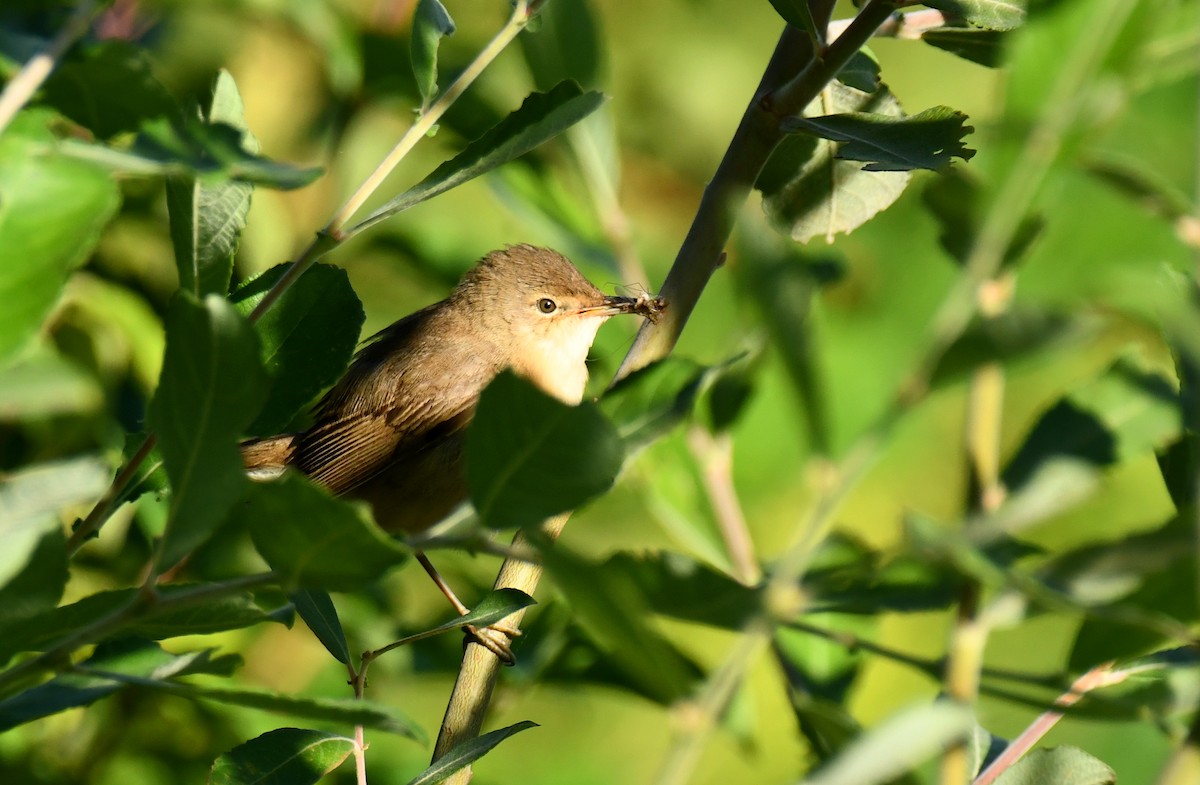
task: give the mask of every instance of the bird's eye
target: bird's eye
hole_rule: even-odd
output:
[[[550,314],[557,310],[557,304],[552,299],[546,298],[542,298],[537,301],[537,307],[539,311],[545,314]]]

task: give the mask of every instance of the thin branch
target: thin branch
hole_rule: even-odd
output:
[[[763,575],[754,556],[754,546],[733,481],[732,440],[728,433],[711,436],[701,425],[688,428],[688,444],[696,460],[700,463],[703,483],[730,560],[734,577],[746,586],[756,585]]]
[[[0,134],[9,125],[20,109],[26,105],[33,95],[49,76],[65,52],[90,29],[91,23],[99,8],[98,0],[81,0],[57,35],[40,51],[33,56],[8,83],[0,94]]]
[[[489,648],[468,639],[456,682],[447,706],[432,758],[434,762],[461,743],[479,737],[502,662]],[[509,558],[503,563],[492,589],[514,588],[533,596],[542,575],[542,565],[527,560]],[[566,514],[547,520],[539,531],[540,536],[551,542],[557,539],[570,516]],[[518,631],[526,609],[522,609],[498,622],[494,627]],[[468,765],[446,780],[447,785],[463,785],[470,782],[472,771]],[[529,547],[526,537],[519,532],[514,539],[514,548],[522,551]]]
[[[973,785],[990,785],[1005,771],[1033,747],[1063,717],[1063,710],[1051,710],[1042,714],[1015,739],[1003,751],[974,781]],[[1122,683],[1131,675],[1131,671],[1114,670],[1112,662],[1099,665],[1082,675],[1071,685],[1070,689],[1055,701],[1057,709],[1065,709],[1077,703],[1084,695],[1093,690]]]

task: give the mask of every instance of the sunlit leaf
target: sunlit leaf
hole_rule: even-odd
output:
[[[529,728],[538,727],[537,723],[526,720],[482,735],[477,738],[467,740],[456,746],[439,758],[429,767],[415,778],[409,781],[408,785],[432,785],[445,779],[455,772],[471,764],[485,755],[509,737]]]
[[[327,774],[340,766],[356,747],[356,742],[350,738],[326,732],[292,728],[282,728],[265,733],[222,754],[213,764],[208,785],[314,785]]]
[[[1047,749],[1035,749],[1031,751],[1006,770],[995,781],[997,785],[1041,785],[1046,782],[1058,785],[1115,785],[1118,775],[1102,761],[1078,748],[1065,746]]]
[[[58,299],[68,274],[91,254],[101,231],[120,203],[118,187],[102,168],[56,154],[53,137],[46,128],[54,115],[46,110],[27,110],[19,114],[0,137],[0,247],[5,261],[0,266],[0,296],[5,316],[0,322],[0,366],[6,364],[33,336]]]
[[[213,293],[224,295],[227,291],[241,232],[245,225],[253,186],[246,182],[231,181],[207,183],[192,174],[167,178],[167,203],[170,219],[171,236],[181,287],[198,296]],[[259,144],[246,124],[242,100],[232,77],[226,70],[220,70],[207,105],[198,112],[200,122],[206,125],[222,123],[240,131],[240,148],[250,155],[259,153]]]
[[[411,63],[423,104],[427,102],[437,91],[437,51],[441,38],[453,34],[456,28],[452,18],[439,0],[418,0],[413,17],[411,40]]]
[[[991,30],[1011,30],[1021,25],[1025,18],[1025,0],[934,0],[923,4],[942,11],[951,19],[964,21],[975,27]]]
[[[804,785],[871,785],[888,782],[913,770],[916,766],[969,734],[974,722],[970,708],[946,700],[936,702],[908,709],[890,718],[845,746],[841,753],[803,781]]]
[[[530,94],[518,109],[470,144],[452,159],[439,166],[425,179],[376,210],[361,222],[348,230],[348,234],[355,234],[378,222],[475,178],[500,165],[520,156],[562,132],[598,108],[606,98],[597,91],[584,92],[573,82],[562,82],[549,92]]]
[[[800,243],[821,235],[830,240],[835,234],[851,231],[894,202],[906,186],[910,175],[902,171],[880,172],[864,171],[860,164],[837,159],[837,144],[811,137],[793,135],[784,140],[770,156],[755,185],[763,194],[763,207],[775,227]],[[869,112],[897,118],[904,116],[899,104],[884,86],[869,94],[835,81],[829,84],[821,96],[805,112],[806,116],[853,112]]]

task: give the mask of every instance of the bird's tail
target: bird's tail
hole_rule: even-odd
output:
[[[283,434],[277,436],[248,440],[240,445],[243,462],[249,476],[256,480],[266,480],[279,476],[291,461],[295,451],[295,442],[298,434]]]

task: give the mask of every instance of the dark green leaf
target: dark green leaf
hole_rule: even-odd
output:
[[[41,102],[51,106],[90,130],[99,138],[107,139],[117,134],[136,130],[143,122],[157,117],[178,115],[178,107],[168,91],[153,75],[147,51],[126,41],[108,40],[83,47],[77,55],[70,57],[56,69],[44,85]]]
[[[964,264],[973,251],[975,242],[981,230],[981,215],[985,194],[977,182],[959,169],[952,169],[930,183],[923,193],[924,201],[938,220],[940,229],[939,239],[943,247],[958,264]],[[1020,260],[1042,230],[1042,218],[1030,216],[1024,219],[1014,233],[1004,256],[1003,265],[1008,266]]]
[[[271,436],[283,430],[299,410],[320,392],[333,384],[345,370],[353,354],[364,318],[363,308],[343,269],[319,263],[310,269],[254,324],[262,349],[263,363],[270,377],[266,403],[246,432]],[[238,311],[247,316],[291,265],[277,266],[238,287],[230,298]]]
[[[268,732],[238,746],[217,758],[213,764],[208,785],[313,785],[338,767],[354,751],[356,743],[353,739],[321,731],[291,728],[282,728]]]
[[[1085,319],[1074,320],[1059,314],[1032,309],[1017,305],[992,318],[975,320],[942,355],[930,383],[935,388],[943,388],[962,383],[977,369],[988,363],[998,363],[1015,372],[1039,362],[1050,362],[1057,353],[1067,353],[1093,339],[1096,333],[1095,324]]]
[[[419,183],[385,204],[349,230],[348,234],[356,234],[376,223],[479,176],[496,167],[522,155],[562,132],[597,109],[605,99],[599,91],[583,92],[575,83],[563,82],[547,93],[535,93],[528,96],[519,108],[479,138],[472,142],[450,161],[445,162]]]
[[[682,554],[671,553],[637,554],[621,553],[613,556],[599,568],[607,575],[605,579],[635,585],[648,608],[657,613],[681,619],[733,630],[741,629],[748,620],[761,611],[761,588],[746,586],[719,572]]]
[[[177,681],[169,681],[97,669],[89,670],[90,675],[105,679],[119,686],[127,685],[145,687],[190,699],[211,701],[324,722],[364,726],[402,735],[424,744],[425,733],[408,718],[394,709],[358,699],[335,699],[300,697],[263,690],[237,689],[198,685]]]
[[[770,0],[771,5],[788,24],[797,29],[807,32],[814,41],[825,41],[825,31],[817,29],[808,0]]]
[[[799,243],[821,235],[830,240],[837,233],[851,231],[894,202],[907,185],[910,175],[903,171],[865,171],[860,165],[836,158],[836,145],[807,135],[792,135],[782,141],[772,153],[757,180],[756,187],[763,192],[763,208],[774,226]],[[885,86],[869,94],[835,81],[830,83],[827,95],[808,108],[805,115],[837,113],[868,112],[899,118],[904,112]]]
[[[845,746],[841,752],[818,771],[805,779],[805,785],[872,785],[888,782],[913,770],[917,765],[970,734],[974,721],[970,708],[945,700],[908,709],[892,717]]]
[[[587,89],[595,87],[600,81],[601,48],[595,20],[588,0],[555,0],[543,6],[538,15],[540,25],[536,31],[528,29],[522,31],[518,40],[537,89],[546,92],[564,80],[570,80]]]
[[[962,145],[962,138],[974,129],[965,125],[966,115],[943,106],[926,110],[914,116],[899,118],[870,113],[853,113],[808,117],[792,117],[784,120],[783,127],[788,133],[803,132],[842,143],[837,152],[837,158],[866,162],[865,171],[908,171],[918,169],[940,170],[948,167],[955,156],[968,161],[976,152]]]
[[[518,527],[537,523],[552,515],[572,510],[611,487],[623,463],[623,447],[617,431],[594,404],[586,403],[569,407],[508,370],[497,377],[484,390],[468,432],[466,451],[470,495],[483,524],[497,528]]]
[[[529,721],[522,721],[507,727],[492,731],[476,738],[467,740],[456,746],[439,758],[428,768],[415,778],[409,781],[408,785],[433,785],[444,780],[457,771],[479,759],[509,737],[529,728],[538,727],[537,723]]]
[[[224,122],[201,123],[199,119],[188,117],[176,124],[163,119],[147,122],[129,150],[71,141],[63,142],[58,148],[65,156],[94,163],[117,172],[143,176],[166,175],[201,177],[207,182],[237,181],[285,190],[300,188],[312,182],[323,172],[318,168],[305,168],[279,162],[247,152],[243,147],[243,130]]]
[[[181,291],[173,300],[166,315],[167,343],[161,381],[149,409],[149,422],[158,435],[158,444],[172,488],[171,515],[157,556],[158,569],[166,569],[209,538],[248,485],[236,441],[262,405],[266,393],[257,340],[250,325],[222,298],[210,294],[202,303]]]
[[[1065,746],[1048,749],[1034,749],[1009,768],[995,781],[997,785],[1043,785],[1048,782],[1057,785],[1114,785],[1117,781],[1116,773],[1105,763],[1078,748]]]
[[[606,392],[600,404],[602,409],[616,427],[628,450],[632,451],[659,438],[691,414],[698,396],[713,370],[688,359],[677,357],[668,357],[638,370],[624,378]]]
[[[503,588],[490,592],[481,599],[470,612],[428,630],[428,634],[444,632],[470,625],[485,627],[500,621],[520,610],[537,603],[534,599],[525,593],[513,588]]]
[[[921,39],[932,46],[945,50],[965,59],[987,67],[996,67],[1000,64],[1007,35],[1004,31],[946,26],[921,32]]]
[[[1137,590],[1123,598],[1117,610],[1125,613],[1087,618],[1080,627],[1068,660],[1070,668],[1081,671],[1094,666],[1098,662],[1137,655],[1163,643],[1169,637],[1163,629],[1143,623],[1147,613],[1151,619],[1167,617],[1178,623],[1190,624],[1200,617],[1195,587],[1197,583],[1196,559],[1192,556],[1195,547],[1192,543],[1173,567],[1146,575]]]
[[[14,575],[6,576],[0,583],[0,625],[15,619],[31,617],[50,610],[57,606],[62,596],[68,577],[66,538],[60,526],[54,526],[37,540],[32,551],[27,553],[25,565]],[[0,536],[7,550],[10,544],[19,552],[23,550],[24,543],[11,541]],[[6,557],[11,558],[11,554],[5,553]]]
[[[442,37],[452,35],[455,31],[455,24],[447,11],[439,0],[418,0],[413,18],[410,50],[412,67],[423,104],[427,104],[437,89],[437,50]]]
[[[288,472],[276,481],[254,484],[244,501],[235,508],[232,518],[249,531],[260,554],[279,574],[284,585],[331,590],[352,590],[370,583],[407,558],[408,550],[388,536],[371,521],[363,508],[334,498],[299,474]]]
[[[1155,374],[1144,372],[1124,361],[1119,361],[1101,376],[1062,399],[1042,416],[1004,470],[1004,482],[1011,487],[1023,485],[1036,469],[1048,460],[1067,458],[1081,460],[1097,467],[1107,467],[1166,446],[1181,429],[1178,395],[1166,379]]]
[[[331,654],[340,662],[349,665],[351,657],[345,635],[332,600],[327,593],[322,591],[301,589],[294,592],[291,596],[297,612],[311,630]]]
[[[0,266],[0,302],[4,302],[4,317],[0,322],[0,368],[19,352],[33,336],[56,302],[69,273],[89,256],[103,227],[116,210],[120,201],[117,186],[104,170],[54,153],[53,137],[45,128],[54,116],[45,110],[27,110],[19,114],[0,137],[0,243],[5,259]]]
[[[690,694],[699,674],[699,668],[647,624],[648,608],[640,589],[628,573],[610,570],[590,563],[560,547],[544,552],[545,566],[571,605],[578,623],[607,655],[610,663],[629,677],[641,694],[654,701],[668,705]]]
[[[290,606],[261,603],[250,591],[213,598],[189,607],[155,611],[151,607],[134,625],[124,628],[121,634],[132,632],[143,637],[158,639],[182,635],[205,634],[249,626],[266,621],[290,622]],[[125,608],[137,595],[137,589],[123,589],[96,593],[73,603],[31,616],[0,624],[0,662],[6,661],[14,653],[21,651],[40,651],[48,649],[58,641],[85,626]],[[207,584],[176,584],[159,588],[162,597],[203,589]]]
[[[992,30],[1011,30],[1023,24],[1025,17],[1025,2],[1021,0],[935,0],[923,4],[942,11],[951,19],[964,21],[974,27]]]
[[[224,295],[227,291],[241,232],[245,225],[253,186],[246,182],[235,181],[207,183],[195,176],[184,175],[168,178],[167,195],[171,235],[181,287],[198,296],[214,293]],[[223,123],[240,131],[239,147],[249,155],[258,154],[259,144],[246,125],[243,104],[232,76],[222,69],[217,77],[208,106],[198,112],[201,124]]]
[[[170,678],[185,672],[205,672],[209,670],[211,650],[174,655],[164,651],[159,646],[138,641],[124,641],[99,647],[93,655],[80,664],[81,671],[62,674],[52,680],[0,701],[0,731],[71,708],[88,705],[111,694],[124,686],[120,681],[86,672],[95,669],[124,676],[135,676],[153,680]],[[221,661],[215,667],[220,671],[226,668],[227,662]]]

